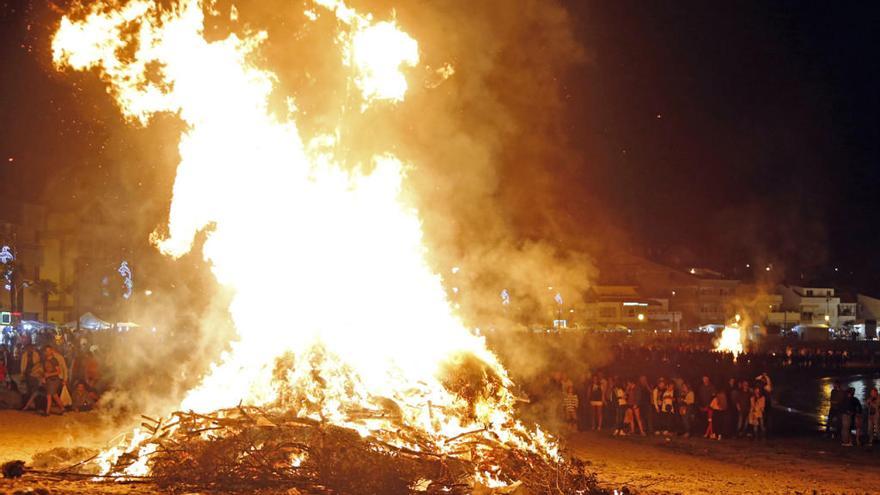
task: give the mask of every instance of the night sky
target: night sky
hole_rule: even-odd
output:
[[[784,267],[789,280],[808,279],[876,289],[879,196],[876,190],[880,152],[880,30],[880,3],[786,2],[616,1],[585,3],[575,9],[576,26],[592,60],[572,77],[572,139],[585,151],[584,186],[630,234],[658,258],[686,265],[704,263],[730,273],[748,263],[759,269],[769,263]]]
[[[880,196],[875,189],[880,173],[880,97],[880,2],[835,2],[567,1],[575,28],[588,56],[587,61],[565,77],[570,103],[567,120],[571,143],[584,157],[575,182],[559,185],[561,194],[590,197],[598,210],[582,213],[581,225],[588,230],[598,216],[625,233],[632,250],[671,264],[711,266],[747,280],[746,263],[757,269],[772,262],[779,275],[795,282],[802,277],[877,292],[880,257],[874,253],[880,237]],[[34,200],[45,196],[48,185],[60,177],[77,178],[76,170],[101,166],[98,154],[108,139],[104,119],[116,118],[109,102],[78,99],[79,88],[50,70],[48,37],[58,13],[44,3],[0,0],[0,93],[0,171],[4,194]]]

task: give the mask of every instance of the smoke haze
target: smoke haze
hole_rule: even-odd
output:
[[[311,2],[235,2],[239,20],[230,20],[232,2],[216,1],[206,36],[211,39],[263,30],[269,35],[254,62],[277,73],[276,111],[280,116],[288,112],[287,97],[293,98],[302,134],[337,133],[352,167],[364,165],[375,152],[389,150],[409,164],[405,195],[422,219],[429,259],[468,324],[506,327],[549,323],[562,308],[577,303],[596,275],[583,232],[573,233],[572,211],[590,207],[589,199],[569,197],[565,184],[582,161],[567,140],[564,120],[566,72],[587,60],[584,51],[574,38],[567,11],[560,3],[534,0],[478,2],[454,1],[400,3],[379,1],[352,2],[352,7],[381,19],[396,18],[401,27],[420,42],[421,64],[407,74],[411,90],[404,104],[384,104],[362,113],[353,100],[340,113],[338,102],[347,93],[345,73],[328,51],[337,49],[330,14],[310,23],[303,14]],[[107,215],[101,221],[121,238],[113,240],[139,258],[129,260],[139,276],[138,283],[161,288],[154,299],[133,304],[125,319],[155,322],[162,335],[113,351],[110,366],[120,392],[107,401],[156,414],[176,403],[224,349],[233,333],[225,309],[228,298],[212,280],[198,254],[173,261],[162,258],[146,244],[148,234],[165,223],[177,157],[176,146],[180,124],[172,117],[162,117],[145,129],[128,126],[121,120],[94,74],[64,74],[51,76],[76,88],[75,106],[80,120],[95,119],[105,139],[85,163],[71,163],[46,192],[58,208],[69,208],[86,217],[96,202]],[[526,378],[544,371],[533,360],[510,359]],[[296,326],[296,309],[265,308],[289,325]],[[511,305],[501,305],[501,289],[510,291]],[[258,243],[249,255],[260,256]],[[558,292],[565,305],[553,299]]]

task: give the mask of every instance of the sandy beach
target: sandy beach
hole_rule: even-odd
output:
[[[650,494],[727,494],[734,495],[757,494],[880,494],[880,447],[870,451],[865,448],[844,448],[834,441],[807,437],[772,439],[761,441],[738,439],[717,441],[698,438],[667,440],[663,437],[613,437],[607,432],[597,433],[575,433],[569,440],[570,449],[576,455],[589,461],[604,485],[617,488],[627,487],[635,493]]]
[[[684,494],[871,494],[880,493],[880,448],[844,448],[829,440],[808,436],[773,439],[759,442],[738,439],[717,441],[695,438],[690,439],[654,437],[613,437],[607,432],[574,433],[566,441],[571,453],[587,460],[605,487],[616,489],[628,488],[632,493],[649,495]],[[127,431],[127,425],[95,413],[69,413],[63,416],[44,417],[30,412],[0,411],[0,461],[19,459],[41,466],[59,461],[58,457],[41,454],[54,449],[72,449],[60,452],[72,463],[110,443],[114,437]],[[53,494],[96,493],[123,493],[152,494],[165,492],[148,485],[54,481],[26,476],[18,480],[0,480],[0,494],[42,488]]]

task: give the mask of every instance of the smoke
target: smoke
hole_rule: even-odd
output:
[[[285,97],[292,96],[297,108],[297,121],[305,135],[348,130],[338,135],[352,167],[365,164],[375,152],[391,150],[410,165],[405,199],[419,210],[431,262],[470,325],[505,326],[547,322],[578,301],[597,274],[590,256],[572,239],[586,234],[575,230],[587,201],[567,195],[565,184],[582,164],[566,137],[564,79],[568,70],[586,61],[563,6],[555,2],[531,0],[480,2],[457,0],[400,4],[378,0],[351,3],[360,11],[373,12],[378,19],[396,17],[403,29],[419,40],[423,63],[408,74],[410,93],[403,104],[388,104],[362,113],[353,101],[338,111],[338,100],[347,93],[345,71],[326,52],[339,49],[329,24],[335,22],[329,14],[311,23],[303,14],[310,2],[235,2],[241,21],[230,19],[231,2],[217,1],[207,37],[220,39],[230,32],[267,31],[268,37],[256,62],[277,72],[277,113],[286,112]],[[152,299],[137,298],[124,311],[125,319],[157,327],[157,331],[132,335],[127,344],[104,349],[116,391],[105,402],[112,407],[127,405],[152,413],[179,402],[180,395],[194,384],[227,345],[232,334],[225,308],[228,298],[208,276],[209,268],[194,255],[173,261],[159,257],[146,242],[149,233],[165,222],[177,160],[176,141],[181,125],[169,116],[144,129],[129,128],[120,118],[92,74],[63,76],[81,85],[83,103],[76,109],[82,119],[100,119],[106,132],[91,168],[82,167],[66,175],[77,179],[74,185],[59,179],[48,190],[48,197],[73,199],[84,222],[96,203],[108,215],[99,222],[110,231],[136,271],[136,284],[160,288]],[[561,348],[546,349],[539,359],[520,346],[502,350],[517,373],[527,378],[543,374]],[[501,305],[501,289],[511,292],[511,305]],[[259,245],[249,255],[260,256]],[[570,362],[585,362],[572,354]]]

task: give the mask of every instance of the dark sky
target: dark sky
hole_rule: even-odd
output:
[[[566,193],[591,196],[602,208],[602,214],[630,236],[634,244],[661,261],[712,266],[729,272],[771,263],[790,280],[803,276],[876,290],[880,257],[874,254],[880,238],[880,192],[874,190],[880,176],[880,97],[880,2],[734,2],[627,0],[603,1],[566,0],[589,61],[568,77],[570,138],[585,158],[578,183],[567,187]],[[18,0],[0,0],[0,124],[0,177],[6,188],[31,199],[41,196],[47,182],[63,173],[77,178],[70,165],[96,167],[94,155],[107,140],[101,119],[116,118],[108,102],[81,101],[71,86],[48,69],[48,40],[52,8]],[[583,228],[589,228],[592,212],[584,214]]]
[[[590,191],[617,219],[623,228],[660,257],[687,264],[701,262],[731,271],[757,261],[786,267],[788,279],[807,277],[876,287],[878,226],[878,165],[880,161],[880,29],[880,4],[873,2],[765,2],[647,1],[573,2],[579,35],[593,59],[572,77],[573,108],[572,137],[586,155],[585,176]]]

